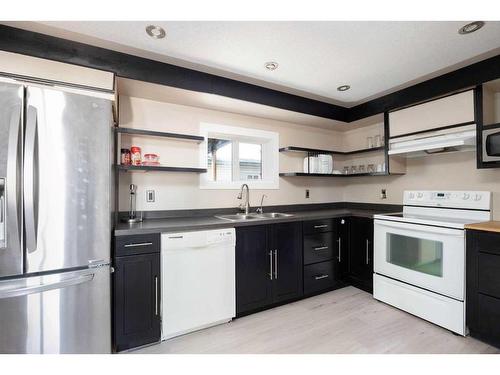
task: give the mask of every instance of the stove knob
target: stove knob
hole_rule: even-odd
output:
[[[464,193],[462,199],[464,200],[468,200],[470,198],[470,194],[468,193]]]
[[[418,192],[420,193],[417,193],[417,198],[422,198],[423,197],[423,193],[422,192]]]
[[[412,199],[414,199],[415,195],[413,192],[410,192],[409,194],[409,198]]]
[[[477,201],[481,200],[482,197],[481,194],[476,194],[474,198],[475,201]]]

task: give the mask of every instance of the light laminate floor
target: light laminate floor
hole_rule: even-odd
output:
[[[500,353],[498,349],[469,337],[465,338],[457,336],[446,330],[409,314],[373,299],[371,295],[353,287],[348,287],[238,319],[230,323],[221,325],[168,340],[160,344],[141,349],[133,352],[142,354],[155,353],[187,353],[191,354],[208,353],[253,353],[257,354],[302,353]]]

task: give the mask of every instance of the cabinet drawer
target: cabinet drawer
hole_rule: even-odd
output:
[[[303,230],[304,234],[308,234],[324,232],[329,232],[334,230],[334,219],[323,219],[319,220],[305,221],[303,223]]]
[[[478,291],[495,297],[500,298],[500,256],[483,253],[478,253],[478,269],[479,271],[477,276],[478,284]]]
[[[333,286],[335,282],[334,273],[334,264],[331,260],[327,262],[318,263],[310,265],[304,267],[304,294],[308,294],[327,289]]]
[[[480,231],[473,232],[476,237],[476,245],[479,252],[495,254],[500,255],[500,234]]]
[[[115,256],[137,255],[141,254],[154,253],[160,252],[160,233],[156,234],[135,235],[125,236],[117,236],[115,239]]]
[[[333,236],[334,232],[326,232],[324,233],[320,233],[312,234],[304,236],[304,264],[308,264],[321,262],[333,259],[333,247],[335,243]]]

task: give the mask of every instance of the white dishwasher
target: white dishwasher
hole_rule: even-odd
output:
[[[162,322],[162,336],[163,340],[204,328],[229,321],[234,317],[236,312],[235,281],[235,249],[236,237],[234,228],[191,232],[173,233],[165,233],[161,234]]]

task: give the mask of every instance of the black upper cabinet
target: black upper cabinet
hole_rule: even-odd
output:
[[[272,281],[271,266],[274,255],[267,244],[267,226],[266,225],[256,226],[236,228],[236,296],[237,314],[261,308],[272,303]]]
[[[358,217],[351,217],[349,227],[349,254],[348,277],[349,281],[355,286],[367,291],[372,292],[373,288],[373,219]]]
[[[300,297],[302,294],[302,227],[299,221],[294,223],[287,223],[271,225],[269,227],[270,248],[273,249],[274,254],[273,265],[274,270],[273,279],[273,302],[279,302]]]
[[[114,344],[116,352],[160,341],[161,335],[160,300],[160,253],[152,253],[119,257],[114,259],[114,269],[115,267],[113,294],[114,306],[113,310]]]
[[[263,225],[237,228],[236,253],[236,300],[238,316],[277,303],[297,298],[302,295],[302,240],[301,223],[281,223],[283,224]]]

